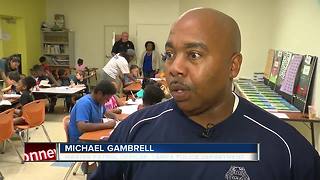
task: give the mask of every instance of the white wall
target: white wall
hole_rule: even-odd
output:
[[[129,4],[128,0],[118,0],[116,1],[110,0],[47,0],[47,19],[52,25],[54,14],[64,14],[66,21],[66,27],[74,31],[75,33],[75,59],[81,57],[85,60],[85,64],[86,64],[90,67],[102,67],[105,63],[104,40],[104,25],[129,25]]]
[[[314,55],[320,57],[320,34],[320,0],[282,0],[277,3],[277,19],[275,28],[276,36],[272,45],[274,48],[288,50],[297,53]],[[316,107],[318,116],[320,116],[320,59],[318,59],[316,74],[316,80],[315,86],[313,92],[313,103]],[[318,145],[318,151],[320,148],[320,127],[317,123],[317,129],[316,133]],[[304,126],[294,125],[300,129],[303,129],[304,134],[309,135],[309,130]]]
[[[275,7],[274,0],[261,1],[253,0],[196,0],[180,0],[180,13],[192,8],[199,7],[207,7],[216,9],[225,13],[234,18],[238,22],[240,29],[242,37],[242,46],[243,62],[241,70],[239,76],[252,77],[253,72],[263,72],[267,56],[268,49],[271,47],[274,37],[274,21],[275,17],[274,13]]]
[[[143,41],[138,41],[137,36],[137,30],[139,25],[168,25],[168,27],[176,20],[179,14],[179,0],[163,0],[159,1],[149,0],[129,0],[129,39],[132,40],[136,47],[137,57],[139,58],[141,54],[145,49],[143,43],[143,46],[137,44],[137,42],[141,42]],[[154,26],[152,29],[152,33],[156,36],[160,34],[163,38],[159,41],[155,43],[161,53],[164,49],[164,45],[166,41],[169,34],[168,33],[170,28],[168,28],[167,32],[164,32]]]

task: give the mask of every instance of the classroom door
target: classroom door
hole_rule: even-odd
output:
[[[141,54],[145,51],[145,46],[144,46],[146,41],[152,41],[154,42],[156,46],[156,50],[160,53],[163,53],[165,49],[165,44],[167,40],[169,33],[170,29],[170,25],[168,24],[138,24],[137,27],[137,51],[136,49],[137,54],[137,58],[141,58]]]
[[[112,56],[111,57],[111,52],[114,42],[117,41],[120,37],[121,39],[121,33],[124,32],[128,32],[128,26],[126,25],[105,25],[104,28],[104,43],[105,55],[106,63]]]

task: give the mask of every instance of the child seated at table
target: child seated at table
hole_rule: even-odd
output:
[[[85,94],[89,94],[89,88],[87,82],[87,78],[86,80],[84,71],[78,71],[77,70],[76,75],[75,85],[84,85],[86,88],[84,91]]]
[[[39,61],[44,70],[50,72],[50,70],[49,65],[45,56],[41,56],[39,59]]]
[[[121,114],[122,110],[117,107],[126,105],[126,102],[125,101],[121,101],[119,97],[117,95],[113,95],[109,100],[109,101],[106,102],[104,106],[105,106],[106,110],[111,113],[120,114]],[[118,87],[116,83],[112,82],[112,83],[117,90],[118,92]]]
[[[24,124],[26,123],[22,115],[21,107],[33,101],[34,99],[32,94],[32,90],[35,85],[36,85],[36,81],[33,77],[29,76],[19,80],[17,84],[17,92],[18,90],[21,94],[21,96],[19,100],[19,104],[16,107],[14,115],[14,125],[19,125]]]
[[[39,85],[42,80],[49,81],[49,84],[52,86],[58,86],[59,84],[50,72],[45,71],[41,65],[34,65],[33,68],[33,75],[36,80],[36,84]],[[56,104],[57,99],[56,95],[47,95],[39,93],[34,93],[34,96],[35,100],[42,99],[49,99],[49,105],[48,112],[54,112],[54,108]]]
[[[61,86],[69,86],[71,85],[71,81],[65,69],[63,68],[62,68],[58,70],[58,85]],[[66,95],[64,96],[65,98],[65,103],[67,110],[68,113],[72,105],[71,95]]]
[[[131,65],[130,68],[130,73],[134,79],[135,80],[139,78],[140,78],[140,70],[138,66],[136,65]],[[126,75],[124,77],[124,86],[126,86],[134,82],[135,82]]]
[[[4,93],[12,94],[16,94],[19,92],[16,89],[17,84],[21,77],[18,71],[12,71],[8,73],[8,77],[10,84],[10,85],[6,87],[1,90]]]
[[[89,88],[87,83],[87,79],[85,79],[84,74],[85,74],[84,71],[77,71],[76,74],[76,79],[74,83],[78,86],[79,85],[83,85],[87,88],[83,90],[82,93],[79,93],[72,96],[72,97],[71,110],[73,106],[79,98],[80,98],[85,94],[89,94],[90,92],[89,93]]]
[[[164,92],[162,90],[159,85],[159,84],[155,83],[157,84],[148,84],[144,89],[143,98],[142,96],[143,104],[138,106],[138,110],[143,108],[149,106],[156,104],[162,101],[162,100],[165,96]]]

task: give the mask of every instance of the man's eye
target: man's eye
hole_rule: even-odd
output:
[[[195,52],[190,52],[188,55],[188,57],[192,60],[196,60],[200,58],[201,56],[199,53]]]
[[[173,58],[174,54],[170,52],[165,52],[164,55],[163,60],[171,60]]]

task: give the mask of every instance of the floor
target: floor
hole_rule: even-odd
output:
[[[19,179],[28,180],[40,179],[51,180],[63,179],[68,169],[69,163],[37,162],[39,163],[27,163],[21,164],[17,155],[13,148],[12,148],[8,142],[6,145],[5,153],[0,155],[0,172],[2,173],[6,180],[15,180]],[[59,99],[55,113],[49,114],[46,115],[46,120],[44,124],[53,143],[54,142],[65,142],[65,134],[62,122],[62,118],[67,114],[63,110],[63,99]],[[48,142],[42,128],[38,129],[34,129],[30,131],[30,142]],[[74,176],[71,174],[69,177],[70,180],[79,180],[85,179],[83,174],[79,168],[78,173]],[[23,149],[21,143],[18,139],[13,137],[12,139],[19,151],[23,156]],[[1,145],[0,149],[2,149]]]

